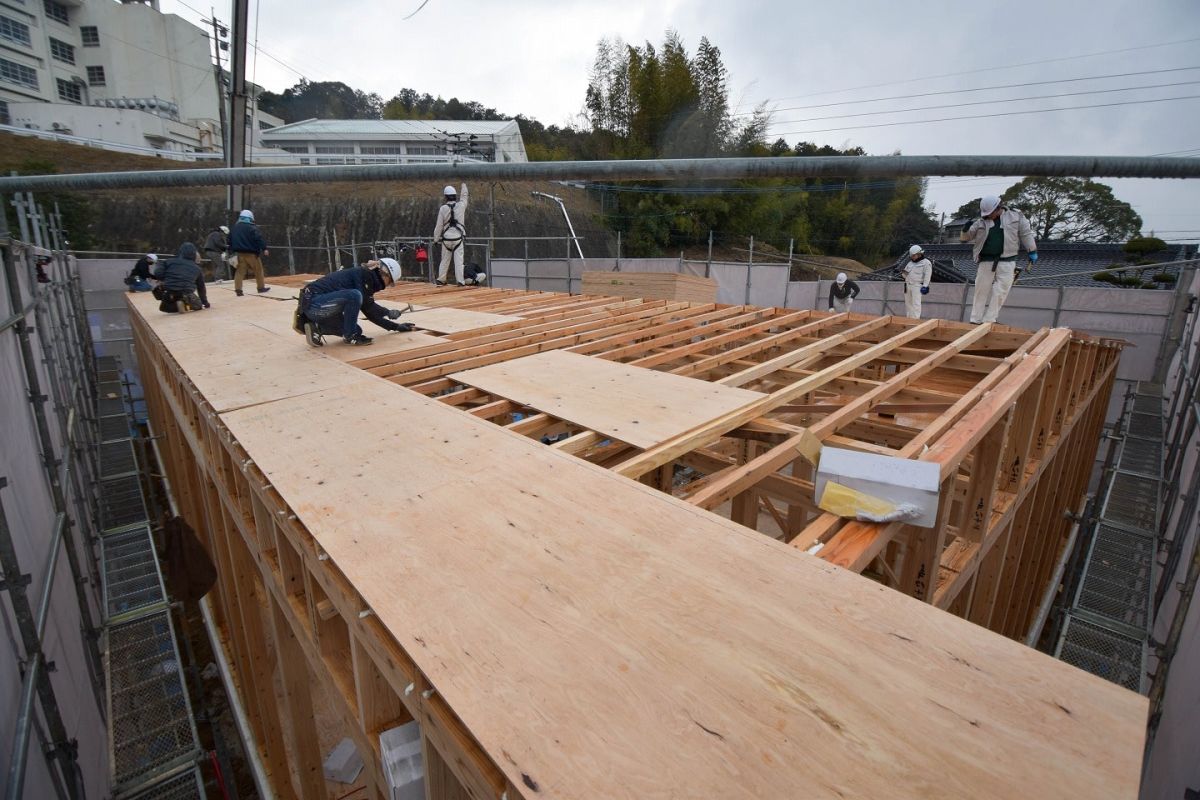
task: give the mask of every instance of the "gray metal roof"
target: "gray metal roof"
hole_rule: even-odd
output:
[[[519,134],[519,126],[515,120],[486,121],[466,120],[365,120],[355,119],[345,120],[311,119],[277,127],[263,132],[264,141],[281,136],[301,138],[343,138],[348,136],[365,137],[444,138],[448,136],[465,135],[499,136]]]
[[[1150,275],[1162,271],[1177,275],[1180,266],[1171,266],[1158,270],[1151,265],[1139,266],[1128,262],[1122,243],[1082,243],[1045,241],[1038,245],[1039,260],[1033,270],[1022,276],[1022,282],[1035,286],[1078,286],[1101,287],[1108,285],[1094,280],[1091,275],[1105,271],[1122,272],[1128,275],[1143,274],[1148,281]],[[975,275],[975,266],[968,243],[923,244],[925,254],[939,265],[952,266],[966,280]],[[1153,256],[1151,260],[1161,262],[1194,258],[1198,252],[1195,244],[1170,244],[1166,250]],[[864,276],[859,280],[888,279],[908,256],[903,254],[895,263]],[[949,270],[940,275],[935,268],[935,281],[958,282]],[[1023,255],[1020,260],[1024,266],[1025,260]]]

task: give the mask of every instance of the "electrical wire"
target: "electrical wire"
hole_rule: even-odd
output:
[[[960,89],[935,91],[866,99],[796,106],[772,109],[771,114],[783,111],[803,110],[920,98],[925,97],[971,93],[1016,88],[1109,79],[1198,70],[1200,66],[1190,66],[1141,71],[1039,81],[1033,81]],[[754,112],[743,112],[748,115]]]
[[[910,114],[914,112],[926,112],[946,108],[965,108],[973,106],[994,106],[999,103],[1021,103],[1037,100],[1055,100],[1062,97],[1081,97],[1087,95],[1108,95],[1123,91],[1137,91],[1141,89],[1168,89],[1177,86],[1192,86],[1200,84],[1200,80],[1178,80],[1178,82],[1170,83],[1148,84],[1144,86],[1123,86],[1119,89],[1093,89],[1085,91],[1070,91],[1052,95],[1033,95],[1026,97],[1007,97],[1000,100],[975,100],[964,103],[944,103],[939,106],[914,106],[910,108],[898,108],[884,112],[860,112],[856,114],[831,114],[827,116],[815,116],[794,120],[780,120],[772,125],[793,125],[797,122],[817,122],[823,120],[841,120],[857,118],[861,116],[879,116],[885,114]]]
[[[990,114],[958,116],[920,120],[900,121],[853,126],[848,126],[808,130],[779,132],[776,136],[801,135],[829,132],[933,123],[950,121],[993,118],[1020,115],[1027,115],[1123,106],[1200,99],[1200,94],[1174,97],[1140,100],[1123,101],[1119,102],[1055,108],[999,112]]]
[[[1187,39],[1177,40],[1097,52],[1010,64],[992,66],[957,72],[923,76],[899,80],[817,92],[776,98],[777,100],[800,99],[896,85],[988,72],[993,72],[1052,63],[1057,63],[1088,58],[1191,43],[1200,41],[1200,37],[1192,37]]]

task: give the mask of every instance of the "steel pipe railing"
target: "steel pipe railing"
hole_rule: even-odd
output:
[[[501,163],[390,164],[217,168],[0,177],[0,192],[82,190],[367,181],[660,180],[755,178],[859,178],[941,176],[1063,176],[1125,178],[1200,178],[1200,159],[1179,157],[1106,156],[959,156],[760,157]]]

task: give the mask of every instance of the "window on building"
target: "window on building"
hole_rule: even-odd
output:
[[[86,47],[96,47],[100,45],[98,30],[97,26],[81,26],[80,31],[82,44]]]
[[[63,101],[82,105],[82,91],[79,85],[73,82],[59,78],[60,79],[56,79],[58,97]]]
[[[34,89],[38,88],[37,74],[34,69],[5,59],[0,59],[0,81],[6,82]]]
[[[16,20],[4,16],[0,16],[0,40],[6,41],[27,46],[31,46],[30,30],[29,26]]]
[[[53,0],[44,0],[44,8],[45,14],[48,18],[69,26],[70,21],[68,8],[64,5]]]
[[[106,82],[104,68],[101,66],[89,66],[86,68],[87,72],[88,84],[91,86],[105,86]]]
[[[74,47],[71,45],[51,37],[49,40],[51,53],[53,58],[61,62],[73,65],[75,64],[75,54]]]
[[[320,154],[354,154],[354,147],[350,145],[316,145],[313,152]]]
[[[11,124],[11,119],[9,113],[9,109],[7,101],[0,100],[0,124],[5,125]]]
[[[364,155],[402,155],[405,149],[400,145],[373,145],[360,145],[360,152]]]
[[[410,145],[406,148],[409,155],[423,155],[428,156],[441,155],[445,155],[446,151],[443,146],[426,146]]]
[[[308,145],[280,145],[280,149],[289,153],[308,153]]]

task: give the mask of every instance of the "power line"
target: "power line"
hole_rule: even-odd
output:
[[[804,135],[818,133],[932,123],[950,121],[992,118],[1019,115],[1025,115],[1121,106],[1200,99],[1200,94],[1176,97],[1125,101],[1110,103],[1043,109],[1025,110],[929,119],[891,122],[798,131],[779,132],[776,136],[795,135]]]
[[[979,68],[964,71],[917,77],[906,79],[844,88],[778,98],[777,100],[797,99],[849,92],[865,89],[907,84],[927,80],[932,80],[986,72],[1008,70],[1022,67],[1076,60],[1094,57],[1190,43],[1200,41],[1200,36],[1186,39],[1164,42],[1070,56]]]
[[[1088,81],[1197,70],[1200,66],[1181,67],[1070,78],[1040,81],[1032,81],[962,89],[934,91],[884,97],[788,107],[772,109],[770,113],[785,111],[802,110],[920,98],[926,97],[981,92],[1005,89]],[[744,112],[731,116],[741,116],[753,114],[755,112]]]
[[[1165,88],[1198,84],[1200,81],[1184,81],[1149,85],[1094,90],[1012,98],[972,101],[960,103],[920,106],[908,108],[823,116],[778,121],[772,124],[789,124],[813,121],[865,117],[933,110],[958,108],[985,105],[991,105],[1039,100],[1123,92],[1150,89]]]

